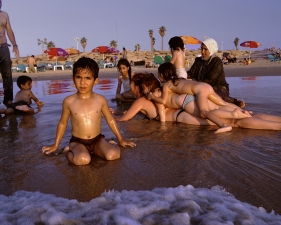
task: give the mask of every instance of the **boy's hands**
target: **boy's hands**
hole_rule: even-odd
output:
[[[42,153],[45,154],[49,154],[57,150],[58,147],[54,145],[49,145],[51,146],[43,146],[42,149]]]
[[[40,107],[44,106],[44,103],[39,101],[35,103],[38,105],[36,106]]]
[[[137,146],[136,145],[134,142],[128,141],[123,139],[119,141],[121,146],[124,147],[128,146],[133,147]]]

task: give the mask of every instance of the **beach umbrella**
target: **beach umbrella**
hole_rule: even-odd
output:
[[[180,36],[183,40],[184,44],[201,44],[202,42],[198,39],[194,37],[187,35],[185,36]]]
[[[49,56],[49,58],[53,61],[65,61],[67,58],[68,57],[58,56]]]
[[[58,56],[67,57],[68,55],[68,54],[64,49],[60,48],[50,48],[44,51],[44,53],[48,54],[50,56]],[[57,63],[57,60],[56,61]]]
[[[97,47],[93,49],[92,48],[92,52],[97,53],[102,53],[103,55],[103,60],[104,58],[104,54],[106,53],[110,54],[111,52],[112,54],[119,53],[119,50],[115,48],[107,46],[99,46]]]
[[[242,43],[241,42],[240,46],[245,47],[246,47],[250,48],[250,52],[249,57],[250,59],[251,49],[252,48],[257,48],[262,45],[261,44],[261,43],[254,41],[246,41]]]
[[[79,50],[72,48],[68,48],[64,50],[69,54],[67,55],[78,54],[79,52]]]

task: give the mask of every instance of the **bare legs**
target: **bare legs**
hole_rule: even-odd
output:
[[[85,165],[89,164],[91,160],[91,156],[89,153],[88,149],[82,144],[76,142],[72,142],[69,146],[64,149],[64,152],[70,162],[76,165]],[[111,144],[107,142],[104,138],[101,138],[97,143],[94,149],[94,154],[95,154],[107,160],[114,160],[120,158],[120,148],[115,144]]]

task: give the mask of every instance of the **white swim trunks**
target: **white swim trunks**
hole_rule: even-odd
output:
[[[177,70],[176,68],[176,73],[178,77],[182,78],[187,79],[187,73],[185,68],[178,68]]]

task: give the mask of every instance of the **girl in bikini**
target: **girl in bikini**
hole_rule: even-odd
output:
[[[224,102],[214,91],[212,87],[209,84],[182,79],[177,78],[175,75],[175,67],[170,63],[163,63],[158,69],[158,77],[160,82],[164,83],[163,91],[160,97],[159,92],[148,93],[148,98],[162,104],[166,107],[173,108],[181,108],[192,115],[208,119],[217,125],[220,128],[215,132],[218,133],[230,131],[233,128],[224,124],[220,118],[241,118],[252,117],[249,113],[243,111],[238,107],[229,103]],[[215,109],[210,107],[208,103],[208,99],[221,107]],[[195,101],[199,109],[192,107],[187,107],[191,101]],[[174,96],[173,93],[179,94]]]

